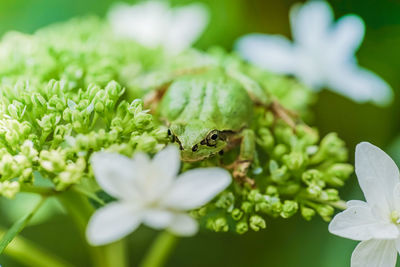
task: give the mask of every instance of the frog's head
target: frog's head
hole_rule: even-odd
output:
[[[198,161],[212,156],[221,151],[227,144],[227,135],[223,132],[215,128],[215,126],[206,122],[198,121],[194,121],[190,123],[174,123],[170,125],[169,132],[172,141],[178,143],[180,147],[182,160],[189,162]]]

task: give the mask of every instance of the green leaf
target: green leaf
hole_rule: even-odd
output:
[[[9,230],[5,233],[0,242],[0,255],[2,254],[4,250],[9,244],[25,227],[33,216],[45,201],[46,199],[47,198],[42,198],[38,203],[32,210],[32,211],[27,214],[14,223]]]

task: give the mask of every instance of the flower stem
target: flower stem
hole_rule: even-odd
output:
[[[127,267],[128,265],[128,258],[126,252],[126,241],[127,240],[123,239],[122,240],[112,243],[102,247],[107,264],[105,265],[112,267]]]
[[[140,267],[160,267],[164,265],[168,257],[177,243],[178,239],[176,236],[167,231],[161,232],[153,243],[149,251],[148,251],[140,265]]]
[[[4,251],[4,255],[5,254],[22,264],[29,266],[46,267],[50,266],[55,267],[72,267],[73,265],[51,254],[47,251],[42,248],[37,246],[32,242],[22,237],[16,237],[7,247]],[[0,229],[0,236],[6,232],[2,229]]]
[[[86,197],[82,196],[82,194],[72,190],[70,190],[56,196],[59,197],[58,198],[63,205],[71,216],[75,221],[81,233],[83,240],[86,240],[86,227],[89,220],[94,211],[94,209],[88,201]],[[126,260],[125,249],[125,243],[121,241],[120,242],[107,245],[107,246],[96,247],[88,245],[87,244],[87,248],[91,255],[95,267],[125,267],[128,265]]]

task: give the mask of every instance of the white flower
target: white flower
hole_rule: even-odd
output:
[[[114,6],[110,11],[108,17],[115,34],[125,37],[133,39],[144,45],[152,48],[163,47],[170,53],[177,53],[191,46],[200,36],[204,30],[208,22],[208,10],[200,2],[177,8],[170,8],[167,1],[147,1],[142,3],[131,6],[125,3],[121,3]]]
[[[197,221],[187,215],[186,211],[201,207],[208,202],[231,183],[231,176],[226,170],[219,168],[201,168],[188,171],[176,177],[180,167],[179,150],[172,145],[157,154],[151,161],[145,153],[137,153],[133,159],[114,153],[100,152],[93,155],[91,160],[96,180],[103,190],[117,199],[96,211],[89,222],[87,230],[87,240],[94,245],[100,245],[112,242],[121,238],[134,231],[141,223],[156,229],[167,229],[176,235],[187,236],[194,235],[198,229]]]
[[[327,87],[336,92],[359,102],[373,101],[377,104],[388,104],[392,99],[392,89],[385,81],[370,71],[358,66],[355,54],[361,43],[364,36],[365,27],[362,19],[355,15],[347,15],[341,18],[334,24],[333,12],[329,4],[324,1],[311,1],[302,5],[298,4],[294,5],[290,12],[290,20],[294,44],[285,37],[280,35],[256,34],[250,34],[239,39],[236,45],[238,52],[247,60],[274,72],[293,75],[312,88],[318,90]]]
[[[351,267],[395,267],[397,256],[397,252],[400,252],[400,187],[399,170],[391,158],[385,152],[369,143],[363,142],[356,146],[356,157],[355,162],[356,172],[360,186],[364,194],[366,202],[357,200],[347,201],[347,209],[334,217],[329,226],[329,231],[334,234],[350,239],[362,241],[355,249],[352,255],[351,262]]]

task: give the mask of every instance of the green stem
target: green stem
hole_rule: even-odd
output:
[[[72,267],[73,265],[51,254],[47,251],[42,248],[37,246],[32,242],[22,237],[16,237],[7,247],[4,251],[5,254],[14,259],[18,262],[26,266],[39,267],[46,267],[50,266],[55,267]],[[6,232],[2,229],[0,229],[0,236]]]
[[[88,201],[88,199],[78,192],[71,190],[67,191],[57,196],[60,201],[75,221],[80,231],[82,238],[86,241],[86,230],[87,224],[91,216],[95,210],[92,205]],[[125,243],[122,241],[120,241],[115,243],[104,246],[95,247],[88,244],[87,247],[91,255],[95,267],[124,267],[128,266],[126,259],[125,250]]]
[[[128,265],[128,258],[126,252],[126,241],[127,240],[123,239],[122,240],[112,243],[102,247],[104,251],[105,261],[106,259],[106,265],[112,267],[127,267]]]
[[[172,234],[167,231],[164,231],[158,236],[145,256],[139,267],[160,267],[164,265],[168,257],[177,243],[178,239],[175,235]]]
[[[43,197],[50,196],[57,194],[59,192],[56,192],[53,188],[49,187],[41,187],[29,185],[21,185],[20,192],[32,193],[42,195]]]

